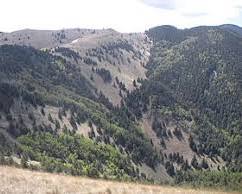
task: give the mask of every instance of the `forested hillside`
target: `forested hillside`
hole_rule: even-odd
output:
[[[33,36],[34,31],[22,31],[31,37],[20,43],[18,39],[14,38],[16,33],[2,35],[0,50],[0,139],[1,163],[21,165],[25,167],[55,172],[113,179],[146,181],[160,183],[193,184],[191,185],[225,187],[236,190],[241,189],[242,173],[242,106],[241,102],[242,96],[242,40],[240,28],[231,25],[209,27],[205,26],[182,30],[171,26],[154,27],[144,33],[130,34],[123,34],[110,30],[63,30],[61,39],[57,41],[54,37],[58,32],[39,32]],[[42,33],[49,43],[39,43],[36,39]]]
[[[110,104],[106,98],[95,93],[89,81],[84,78],[80,72],[80,67],[68,62],[62,57],[49,54],[47,51],[40,51],[29,47],[4,45],[0,48],[1,62],[1,142],[1,150],[3,155],[10,155],[14,153],[25,160],[33,160],[41,163],[41,167],[49,171],[65,172],[78,175],[87,175],[100,177],[139,178],[139,171],[136,166],[140,163],[145,163],[150,166],[154,165],[159,161],[156,154],[147,138],[143,134],[137,125],[130,122],[129,127],[125,128],[123,123],[113,114],[114,108],[105,106]]]
[[[147,65],[148,72],[147,73],[148,79],[143,82],[141,88],[131,93],[126,100],[127,107],[141,120],[145,112],[149,117],[152,127],[156,134],[161,140],[160,147],[165,147],[167,142],[171,146],[166,139],[170,137],[171,130],[176,137],[183,139],[189,134],[188,141],[191,148],[195,152],[190,164],[196,169],[204,168],[207,169],[211,167],[204,163],[209,157],[216,160],[221,157],[225,166],[217,166],[217,171],[226,171],[225,169],[235,172],[241,172],[242,163],[241,156],[242,145],[241,126],[241,93],[242,39],[234,31],[224,30],[219,27],[199,27],[191,29],[181,30],[171,26],[162,26],[151,29],[146,32],[149,37],[153,42],[150,59]],[[181,171],[177,170],[178,176],[188,176]],[[197,162],[197,156],[203,159],[200,166]],[[192,181],[196,177],[184,179]],[[163,154],[166,149],[161,148]],[[173,119],[173,125],[170,124]]]
[[[156,35],[157,31],[163,31],[161,27],[149,31],[150,36],[156,41],[153,52],[154,56],[148,65],[151,67],[149,71],[151,80],[157,81],[161,83],[165,86],[167,91],[171,93],[177,104],[180,104],[192,111],[191,113],[195,121],[199,125],[195,133],[199,141],[202,152],[208,154],[219,154],[226,160],[234,160],[238,162],[238,167],[241,171],[240,161],[237,161],[241,155],[239,145],[241,137],[241,91],[242,87],[241,83],[242,51],[242,39],[230,32],[221,30],[219,27],[199,27],[189,30],[180,31],[178,30],[174,33],[177,38],[167,41],[166,35]],[[233,145],[239,146],[235,150]],[[229,151],[229,146],[232,150]]]

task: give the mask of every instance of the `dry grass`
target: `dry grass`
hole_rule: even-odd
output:
[[[227,194],[224,192],[187,189],[173,187],[163,186],[157,186],[145,185],[130,183],[123,183],[85,178],[74,177],[62,175],[52,174],[40,172],[35,172],[27,170],[13,168],[11,167],[0,166],[0,194],[33,194],[31,193],[39,194],[45,193],[46,194],[72,194],[76,193],[81,194],[159,194],[223,194]]]

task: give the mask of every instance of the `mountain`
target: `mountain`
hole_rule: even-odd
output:
[[[241,28],[232,25],[212,26],[201,26],[183,30],[167,25],[152,28],[144,33],[120,33],[110,29],[97,30],[79,29],[67,29],[55,31],[24,30],[11,33],[0,33],[0,108],[0,147],[3,164],[16,163],[26,167],[38,168],[51,172],[64,172],[68,174],[114,179],[148,181],[159,183],[171,182],[182,184],[205,185],[221,185],[233,189],[241,188],[240,182],[242,169],[241,96],[242,38],[239,34]],[[15,158],[21,158],[21,163]]]
[[[154,43],[151,52],[150,60],[146,67],[148,68],[147,76],[148,80],[142,84],[141,88],[130,94],[127,99],[127,105],[137,117],[143,118],[144,112],[156,134],[155,138],[149,129],[148,135],[155,140],[159,137],[162,138],[162,144],[172,146],[167,139],[167,131],[176,132],[180,136],[190,143],[190,147],[203,161],[203,156],[211,158],[222,158],[223,162],[228,162],[231,169],[235,171],[241,171],[241,121],[241,65],[242,41],[240,37],[219,27],[198,27],[184,30],[180,30],[170,26],[161,26],[149,30],[147,34]],[[188,149],[184,149],[181,143],[176,150],[180,150],[184,153],[184,157],[189,156]]]
[[[116,86],[115,83],[116,78],[122,82],[127,87],[128,91],[133,89],[133,80],[137,80],[139,78],[145,78],[145,71],[144,64],[148,62],[150,43],[145,40],[147,40],[145,34],[123,34],[116,32],[113,29],[101,30],[64,29],[66,30],[53,31],[23,30],[10,33],[2,33],[0,41],[0,45],[8,44],[13,45],[21,45],[30,46],[38,49],[47,50],[51,50],[52,54],[61,55],[67,60],[78,65],[83,72],[83,75],[98,91],[103,93],[112,103],[116,105],[120,103],[122,94]],[[108,80],[104,77],[100,77],[106,74],[112,73],[112,79]],[[100,69],[102,71],[106,70],[108,71],[100,74]]]
[[[239,35],[242,36],[242,28],[238,26],[230,24],[223,24],[225,25],[221,25],[220,28],[224,29]]]
[[[134,80],[145,76],[144,64],[148,59],[148,51],[146,50],[149,45],[144,34],[121,34],[108,29],[98,33],[94,31],[88,35],[57,47],[36,49],[40,46],[33,47],[14,45],[4,45],[0,47],[1,91],[1,149],[5,154],[12,153],[20,153],[27,156],[29,160],[41,162],[44,169],[51,171],[64,171],[70,173],[75,171],[76,175],[106,176],[110,178],[118,176],[122,178],[136,178],[140,176],[139,169],[143,165],[152,170],[152,166],[156,164],[157,155],[148,139],[144,136],[138,125],[131,121],[119,121],[119,112],[115,107],[128,92],[135,88],[133,84]],[[56,146],[60,148],[52,150],[63,153],[49,153],[45,144],[51,147]],[[80,147],[75,151],[71,151],[72,146]],[[69,144],[69,149],[65,145],[68,138]],[[60,138],[57,146],[54,140]],[[80,145],[74,142],[86,142]],[[117,166],[117,162],[122,162],[121,166]],[[66,157],[70,157],[70,161],[66,161]],[[168,176],[163,168],[164,176]],[[49,168],[50,163],[56,164]],[[94,156],[100,152],[101,156]],[[49,143],[41,141],[46,139]],[[85,170],[80,170],[81,165]],[[63,151],[61,147],[67,148]],[[62,138],[67,139],[62,142]]]
[[[68,43],[86,34],[89,34],[93,32],[93,30],[85,29],[80,29],[76,28],[78,29],[66,29],[53,31],[51,30],[38,30],[26,29],[9,33],[0,33],[0,45],[9,44],[15,45],[14,44],[20,45],[31,46],[38,49],[45,48],[50,48],[58,46],[65,43]]]

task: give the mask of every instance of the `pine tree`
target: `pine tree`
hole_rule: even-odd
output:
[[[183,171],[187,171],[190,167],[187,160],[186,159],[185,164],[184,162],[181,168]]]
[[[198,162],[196,156],[194,155],[192,159],[191,164],[195,169],[198,169]]]
[[[53,119],[50,113],[48,115],[48,120],[52,123],[53,123]]]
[[[27,154],[23,154],[21,158],[21,165],[23,168],[27,168],[28,166],[28,162],[27,164],[28,159],[26,155]]]
[[[133,86],[136,87],[137,87],[136,80],[133,80]]]

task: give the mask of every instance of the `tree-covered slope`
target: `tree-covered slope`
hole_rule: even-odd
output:
[[[0,113],[0,139],[1,137],[0,146],[1,154],[6,155],[16,154],[24,160],[33,160],[41,162],[41,167],[50,171],[63,171],[72,174],[114,178],[131,178],[138,179],[142,178],[138,169],[140,164],[144,163],[151,167],[156,165],[159,161],[158,156],[149,141],[144,135],[140,128],[132,121],[129,122],[129,127],[124,128],[124,122],[118,119],[116,114],[113,114],[114,108],[107,106],[107,99],[96,94],[95,89],[90,83],[82,74],[79,66],[68,61],[62,57],[54,55],[47,51],[41,51],[30,47],[19,46],[4,45],[0,47],[0,70],[1,74],[0,85],[0,96],[1,100]]]
[[[206,111],[211,121],[219,127],[230,127],[233,121],[237,121],[241,118],[240,106],[241,92],[242,44],[242,40],[229,32],[223,31],[218,28],[209,27],[205,27],[200,29],[198,28],[180,32],[177,32],[177,36],[184,37],[179,44],[175,44],[176,40],[167,41],[166,38],[160,38],[160,40],[155,43],[155,49],[161,49],[154,52],[154,56],[150,62],[151,66],[155,64],[158,66],[150,70],[154,72],[154,80],[158,80],[168,87],[174,96],[180,101],[187,103],[188,105],[195,104],[204,111]],[[170,46],[166,46],[166,44],[171,44]],[[166,48],[163,50],[160,48]]]
[[[148,134],[153,141],[157,142],[157,138],[160,139],[160,148],[162,155],[166,156],[168,150],[174,155],[174,152],[181,150],[185,159],[187,154],[192,152],[187,148],[186,152],[174,145],[177,141],[174,140],[174,136],[181,138],[180,142],[187,142],[192,150],[194,157],[187,163],[194,168],[208,168],[203,162],[207,160],[211,169],[208,158],[212,159],[222,157],[225,165],[223,168],[229,169],[236,172],[241,171],[241,149],[239,148],[241,143],[241,94],[242,42],[242,38],[229,29],[224,30],[220,27],[209,27],[203,26],[190,29],[181,30],[171,26],[162,26],[153,28],[146,32],[149,37],[153,42],[150,59],[146,67],[148,69],[147,76],[147,80],[143,81],[140,88],[130,93],[126,99],[126,106],[139,120],[150,120],[150,126],[155,133],[155,139],[147,126]],[[167,159],[177,167],[174,156]],[[181,169],[184,170],[183,163],[180,168],[178,163],[177,172]],[[178,143],[180,147],[184,144]],[[216,168],[221,170],[221,166]]]
[[[75,40],[71,38],[57,44],[49,44],[48,49],[38,49],[26,46],[8,45],[0,46],[0,138],[1,162],[5,164],[13,163],[10,157],[17,156],[24,167],[36,167],[31,164],[37,162],[39,168],[53,172],[62,172],[78,175],[85,175],[98,177],[135,180],[152,180],[156,182],[174,181],[179,184],[188,183],[198,185],[210,185],[214,183],[229,187],[234,184],[228,180],[227,175],[236,182],[234,189],[239,188],[242,166],[242,140],[241,103],[242,41],[237,27],[225,25],[216,27],[204,26],[183,30],[170,26],[163,26],[152,28],[144,34],[122,34],[111,30],[89,31],[79,36]]]

